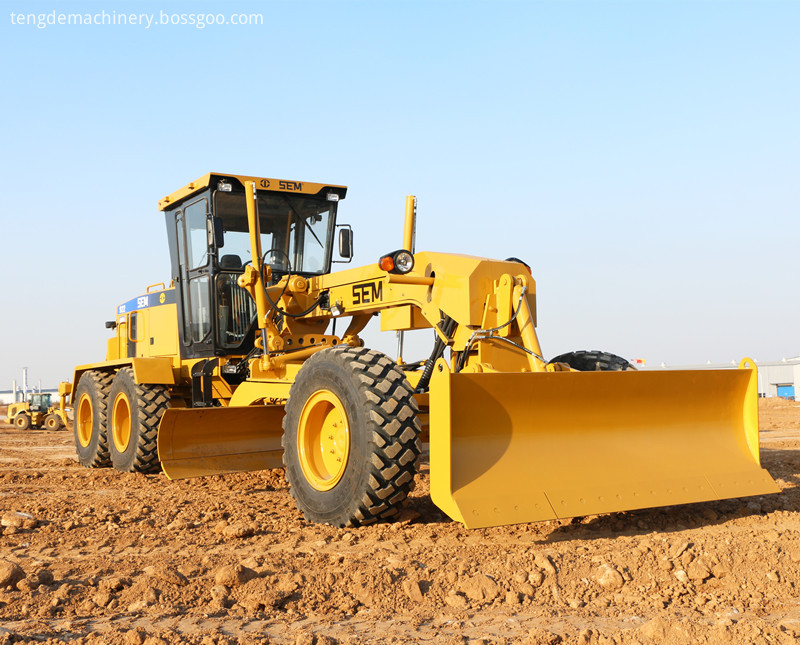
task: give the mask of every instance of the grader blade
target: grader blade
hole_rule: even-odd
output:
[[[166,410],[160,423],[158,435],[158,450],[162,468],[169,479],[178,479],[208,475],[283,467],[281,442],[284,411],[283,406],[247,406],[249,407],[188,408],[174,408]]]
[[[450,374],[445,365],[435,370],[430,389],[430,453],[431,495],[434,502],[452,518],[474,528],[780,492],[778,487],[759,462],[756,369],[669,371],[499,373]]]

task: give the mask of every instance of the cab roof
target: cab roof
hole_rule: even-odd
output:
[[[244,181],[254,181],[259,192],[282,192],[315,195],[331,193],[336,193],[340,199],[345,198],[347,186],[270,178],[228,174],[211,172],[190,183],[169,195],[159,200],[158,207],[161,212],[173,208],[192,196],[204,190],[210,186],[216,186],[221,183],[230,183],[235,190],[244,189]]]

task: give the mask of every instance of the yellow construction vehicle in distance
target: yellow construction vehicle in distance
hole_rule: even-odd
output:
[[[577,352],[546,360],[536,334],[536,286],[529,267],[515,258],[500,260],[415,250],[416,199],[408,197],[402,246],[388,240],[371,265],[331,272],[332,263],[352,259],[352,229],[337,222],[339,202],[347,196],[345,186],[211,172],[161,200],[171,260],[171,281],[154,285],[117,308],[105,361],[77,366],[73,377],[74,435],[79,461],[87,467],[112,466],[120,471],[165,472],[171,479],[283,466],[296,504],[307,520],[345,527],[394,518],[410,491],[425,442],[429,445],[431,498],[440,509],[470,528],[779,492],[759,460],[756,371],[750,359],[731,370],[641,372],[613,355]],[[365,347],[359,334],[376,314],[384,331],[432,330],[432,347],[425,360],[406,363]]]
[[[59,402],[56,406],[51,403],[51,393],[33,393],[28,396],[27,400],[9,405],[7,413],[8,422],[21,430],[26,430],[30,428],[45,428],[49,430],[59,430],[68,426],[68,417],[66,405],[66,401],[71,391],[71,384],[63,381],[59,386]]]

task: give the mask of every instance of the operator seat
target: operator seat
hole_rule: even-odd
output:
[[[242,261],[239,255],[231,254],[221,256],[219,263],[220,268],[224,269],[233,270],[242,270]]]

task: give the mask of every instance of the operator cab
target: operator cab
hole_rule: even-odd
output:
[[[51,393],[31,393],[29,401],[31,412],[46,412],[51,406]]]
[[[159,208],[165,212],[174,284],[177,288],[181,354],[183,358],[247,354],[254,345],[256,307],[250,295],[236,283],[246,264],[252,263],[244,181],[254,181],[258,187],[256,199],[265,264],[271,265],[273,283],[290,273],[308,277],[328,273],[331,268],[338,201],[346,195],[346,187],[293,181],[215,174],[211,173],[160,201]]]

